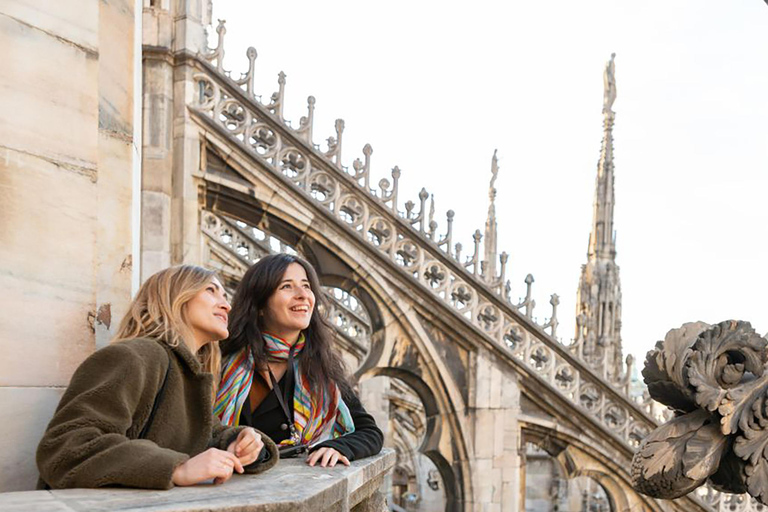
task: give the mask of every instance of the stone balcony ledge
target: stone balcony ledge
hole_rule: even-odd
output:
[[[353,462],[349,468],[342,465],[332,468],[309,467],[302,459],[281,460],[276,467],[260,475],[235,475],[223,485],[201,485],[190,487],[178,487],[165,491],[111,488],[97,489],[77,489],[0,493],[0,509],[4,512],[139,512],[157,511],[168,512],[270,512],[293,511],[366,511],[375,500],[370,499],[378,490],[387,474],[395,464],[395,450],[385,449],[379,455]]]

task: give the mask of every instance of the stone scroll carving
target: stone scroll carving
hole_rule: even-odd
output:
[[[712,326],[700,322],[686,324],[672,331],[647,354],[643,375],[651,397],[674,410],[674,417],[650,433],[641,444],[633,459],[632,466],[633,486],[640,492],[655,498],[672,499],[685,495],[708,481],[716,490],[739,494],[747,492],[763,504],[768,504],[768,373],[766,366],[768,359],[768,340],[756,333],[747,321],[726,321]]]

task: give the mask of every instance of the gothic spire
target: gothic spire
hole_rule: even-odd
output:
[[[603,127],[604,131],[601,152],[597,170],[592,229],[589,242],[587,263],[582,266],[581,278],[577,294],[577,329],[576,338],[582,345],[582,355],[597,372],[612,382],[617,382],[624,377],[622,357],[621,322],[621,290],[619,268],[616,264],[615,240],[613,230],[614,182],[613,141],[612,131],[615,115],[612,109],[616,96],[614,53],[606,65],[604,75]]]
[[[486,268],[484,273],[486,280],[494,280],[496,276],[497,244],[497,225],[495,207],[495,202],[496,190],[494,185],[497,178],[498,170],[497,150],[495,149],[492,157],[491,168],[492,175],[489,187],[489,204],[487,220],[485,224],[484,245],[484,252]]]
[[[614,191],[613,137],[612,132],[615,116],[612,107],[616,97],[616,91],[614,53],[606,65],[604,73],[603,138],[595,185],[595,193],[592,230],[590,236],[588,251],[588,258],[606,259],[615,260],[615,240],[613,226]]]

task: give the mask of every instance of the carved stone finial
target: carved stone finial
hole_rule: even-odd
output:
[[[437,225],[434,219],[435,209],[434,194],[430,194],[430,206],[428,220],[429,225],[430,229],[430,233],[434,236],[434,231],[432,227],[434,223],[435,229]]]
[[[474,232],[473,236],[474,246],[474,252],[472,257],[464,266],[473,266],[473,273],[477,276],[480,272],[481,267],[480,256],[480,245],[482,237],[483,236],[479,229]]]
[[[327,137],[328,149],[324,154],[324,156],[333,162],[337,168],[342,169],[342,163],[341,159],[342,155],[342,137],[345,124],[343,119],[336,119],[335,126],[336,136]]]
[[[246,52],[249,63],[247,72],[243,74],[240,79],[234,81],[241,87],[245,85],[247,96],[254,99],[255,64],[258,55],[256,49],[253,47],[249,47]]]
[[[313,142],[312,136],[313,126],[313,117],[316,100],[314,96],[309,96],[307,99],[308,111],[307,116],[302,116],[300,119],[300,126],[297,131],[307,143],[312,144]]]
[[[278,90],[272,94],[270,103],[267,107],[276,117],[282,121],[284,120],[283,115],[284,98],[286,79],[286,74],[281,70],[278,75]]]
[[[524,282],[526,283],[526,294],[525,299],[516,305],[517,309],[525,308],[525,313],[528,318],[532,318],[533,310],[535,306],[535,302],[532,298],[532,286],[535,280],[533,276],[529,273],[526,277]]]
[[[224,57],[224,39],[226,32],[226,25],[225,27],[226,20],[220,18],[216,29],[217,35],[217,45],[215,49],[203,53],[203,57],[210,62],[216,61],[216,65],[217,71],[224,73],[223,65]]]
[[[709,480],[713,487],[724,492],[739,494],[747,492],[763,504],[768,504],[768,371],[768,340],[756,333],[748,322],[730,320],[711,326],[701,322],[683,325],[680,329],[674,329],[648,353],[642,374],[651,397],[675,410],[675,417],[647,436],[633,458],[631,472],[634,487],[640,492],[656,498],[673,499],[688,493]]]
[[[551,294],[550,303],[552,307],[552,314],[548,322],[540,327],[545,328],[550,328],[551,332],[550,333],[552,337],[557,337],[557,328],[559,324],[559,321],[557,317],[557,308],[560,303],[559,295],[555,294]]]
[[[438,243],[438,247],[445,247],[445,251],[450,257],[452,254],[452,226],[455,214],[454,210],[448,210],[446,214],[447,227],[447,231],[445,236],[441,238]]]
[[[364,162],[358,158],[353,161],[353,169],[356,171],[353,177],[359,184],[361,179],[363,180],[362,187],[369,192],[375,194],[375,191],[370,190],[370,174],[371,156],[373,151],[370,144],[365,144],[362,151],[364,156]]]

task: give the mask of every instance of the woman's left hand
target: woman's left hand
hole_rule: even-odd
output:
[[[236,455],[244,467],[256,461],[264,446],[261,436],[252,427],[247,427],[239,433],[237,439],[228,446],[227,451]]]
[[[343,463],[344,465],[349,466],[350,462],[347,458],[335,449],[328,447],[321,447],[310,454],[307,459],[307,463],[311,466],[313,466],[318,462],[320,462],[320,466],[325,467],[334,467],[339,462]]]

